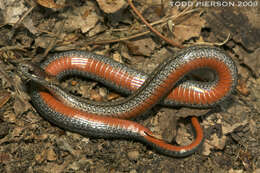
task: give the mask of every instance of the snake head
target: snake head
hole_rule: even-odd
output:
[[[58,83],[58,81],[55,77],[50,75],[44,71],[41,67],[37,66],[37,65],[30,62],[22,62],[18,64],[17,72],[21,78],[27,80],[31,80],[35,82],[40,84],[44,82],[47,83]]]
[[[28,62],[22,62],[18,64],[17,72],[21,78],[25,79],[29,79],[34,80],[38,78],[45,78],[46,75],[44,71],[38,66],[32,63]]]

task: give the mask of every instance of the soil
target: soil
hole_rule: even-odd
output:
[[[135,6],[149,23],[158,22],[154,27],[161,33],[184,47],[199,44],[218,46],[231,56],[237,65],[239,77],[238,85],[230,97],[222,103],[211,109],[198,109],[179,107],[166,107],[158,106],[150,112],[147,116],[134,120],[147,127],[167,141],[183,145],[191,142],[193,138],[189,120],[191,115],[198,116],[205,133],[205,142],[198,152],[184,158],[176,158],[163,155],[158,153],[148,146],[138,141],[119,139],[103,139],[91,138],[64,130],[50,123],[40,116],[31,104],[30,98],[26,92],[24,83],[16,72],[17,64],[22,61],[28,60],[34,63],[39,63],[45,60],[54,53],[73,49],[89,51],[104,55],[131,67],[148,73],[152,72],[166,57],[172,56],[180,50],[163,41],[156,35],[148,30],[125,1],[85,1],[81,0],[67,1],[37,0],[33,2],[26,0],[3,0],[0,4],[0,128],[0,172],[96,172],[100,173],[107,172],[115,173],[124,172],[134,173],[139,172],[151,173],[156,172],[170,173],[175,172],[225,172],[234,173],[249,172],[260,173],[260,5],[258,1],[251,1],[242,5],[235,1],[236,6],[222,4],[218,6],[178,6],[171,1],[142,1],[134,2]],[[123,97],[118,93],[95,81],[73,77],[64,81],[61,85],[79,96],[98,101],[109,101]]]

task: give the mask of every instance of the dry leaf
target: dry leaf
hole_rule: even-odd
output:
[[[40,153],[35,155],[35,159],[37,163],[42,163],[45,159],[46,155],[46,151],[45,150]]]
[[[247,96],[251,93],[250,92],[246,84],[247,84],[246,81],[242,80],[238,80],[238,84],[236,88],[242,95]]]
[[[3,19],[0,20],[5,22],[2,23],[9,24],[13,24],[19,21],[20,17],[21,16],[29,9],[26,6],[24,1],[23,0],[14,2],[13,0],[1,0],[0,3],[0,12],[3,16]]]
[[[0,108],[5,104],[6,104],[11,97],[11,94],[7,91],[0,91]]]
[[[90,93],[90,99],[98,102],[103,101],[103,99],[101,95],[95,90],[91,90]]]
[[[205,140],[204,144],[203,145],[203,150],[202,154],[206,156],[210,155],[211,151],[211,149],[215,149],[214,148],[219,150],[223,150],[226,144],[226,140],[227,138],[226,136],[222,136],[220,139],[215,133],[212,136],[212,140]]]
[[[210,155],[211,151],[210,149],[214,147],[213,146],[209,144],[209,143],[205,141],[203,145],[203,149],[202,153],[205,157],[206,156]]]
[[[116,93],[112,93],[114,92],[110,93],[109,93],[107,97],[107,100],[114,100],[120,97],[120,95]]]
[[[244,57],[244,62],[247,66],[251,68],[252,72],[256,75],[255,76],[259,77],[260,75],[260,48],[256,49],[252,54],[247,55],[247,57]]]
[[[91,5],[87,6],[82,6],[77,8],[72,11],[67,11],[67,13],[63,13],[62,16],[66,18],[67,18],[64,25],[66,31],[74,31],[78,29],[81,29],[82,33],[85,33],[89,31],[94,28],[97,24],[99,20],[99,16],[97,14],[94,10],[90,10],[92,6]],[[88,15],[84,15],[86,14],[86,11],[88,11]],[[90,11],[92,12],[89,12]]]
[[[57,156],[54,150],[52,149],[54,148],[49,148],[47,151],[47,160],[49,161],[53,161],[57,160]]]
[[[42,6],[48,8],[55,9],[59,9],[64,7],[64,5],[57,4],[52,0],[36,0],[37,3]]]
[[[99,6],[102,10],[103,11],[106,13],[113,13],[118,12],[118,11],[127,7],[127,4],[125,0],[105,0],[107,1],[101,0],[97,0],[97,2]]]
[[[26,17],[23,21],[24,26],[33,34],[34,34],[34,35],[39,33],[38,30],[34,25],[32,18],[30,18]]]
[[[200,37],[201,30],[205,25],[205,20],[201,18],[199,14],[194,14],[189,18],[187,19],[179,25],[176,25],[174,28],[173,33],[175,37],[178,42],[183,42],[190,39],[195,37],[198,38]]]
[[[220,139],[215,133],[212,135],[212,140],[208,142],[211,144],[211,145],[220,150],[223,150],[225,146],[226,142],[226,138],[228,137],[224,136],[223,135]]]
[[[176,140],[177,143],[183,145],[188,145],[192,142],[191,139],[191,134],[189,133],[188,132],[184,125],[179,124],[181,125],[181,128],[178,129]]]
[[[233,125],[228,124],[223,122],[222,125],[222,133],[225,135],[230,133],[234,131],[237,127],[246,125],[248,123],[247,120],[245,120],[242,122],[233,124]]]
[[[228,173],[243,173],[245,171],[241,170],[234,170],[233,168],[229,170]]]
[[[15,114],[18,115],[20,115],[28,110],[32,108],[31,103],[30,105],[29,100],[25,99],[26,100],[21,100],[20,98],[16,97],[14,102],[14,106],[13,106]]]
[[[142,38],[144,39],[139,39],[134,41],[128,42],[126,43],[128,44],[126,44],[130,52],[135,55],[147,56],[151,56],[151,55],[156,47],[156,45],[154,41],[150,38]]]

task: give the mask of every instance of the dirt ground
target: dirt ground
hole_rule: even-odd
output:
[[[227,3],[217,4],[215,0],[208,4],[204,4],[199,1],[169,1],[165,0],[137,1],[133,3],[148,22],[161,33],[168,38],[175,41],[177,45],[186,47],[198,44],[205,44],[219,47],[232,57],[238,68],[239,79],[236,89],[229,98],[219,105],[211,109],[198,109],[179,107],[166,108],[160,106],[144,119],[136,120],[167,141],[183,145],[192,141],[189,116],[193,115],[198,116],[205,133],[205,141],[199,151],[185,158],[177,158],[161,155],[141,142],[121,139],[96,139],[63,130],[43,119],[31,105],[30,98],[25,91],[23,83],[16,72],[16,64],[25,60],[40,63],[53,53],[69,50],[85,50],[104,55],[136,69],[149,73],[153,71],[166,57],[172,56],[181,49],[168,44],[147,28],[124,0],[109,0],[105,1],[97,0],[54,1],[50,0],[1,0],[0,7],[0,172],[14,173],[31,172],[96,172],[100,173],[107,172],[115,173],[126,172],[134,173],[141,172],[149,173],[158,172],[168,173],[177,172],[221,172],[236,173],[249,172],[260,173],[260,3],[256,1],[247,1],[243,3],[239,1],[221,1]],[[91,80],[78,78],[69,78],[61,84],[72,92],[86,98],[98,101],[109,101],[122,97],[103,85]],[[236,2],[233,6],[226,2]],[[185,5],[179,2],[190,2]]]

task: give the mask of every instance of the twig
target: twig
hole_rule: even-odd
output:
[[[57,42],[57,41],[60,37],[63,32],[65,21],[63,21],[58,27],[58,31],[54,36],[54,37],[50,42],[48,46],[45,50],[44,53],[38,56],[33,59],[33,62],[40,62],[43,58],[47,56],[50,51],[54,48]]]
[[[23,98],[21,94],[21,90],[18,84],[17,85],[17,81],[12,78],[9,77],[4,70],[4,68],[2,60],[0,60],[0,75],[2,75],[2,76],[6,81],[9,85],[14,87],[15,91],[14,93],[17,93],[14,96],[21,104],[22,105],[25,107],[25,103],[26,103],[25,99]]]
[[[132,0],[128,0],[128,2],[130,6],[136,14],[145,24],[148,28],[162,39],[170,44],[175,47],[181,48],[185,47],[171,40],[164,36],[151,26],[144,18],[141,14],[135,7],[132,2]]]
[[[92,44],[96,45],[101,44],[106,44],[113,43],[117,42],[124,41],[136,38],[147,34],[151,32],[150,31],[146,31],[141,33],[140,33],[133,35],[132,35],[128,37],[121,38],[112,40],[103,40],[99,41],[87,42],[86,45],[90,45]]]
[[[58,32],[54,38],[46,49],[42,57],[42,58],[46,56],[47,56],[47,55],[52,48],[56,45],[58,39],[61,35],[63,32],[64,28],[65,20],[58,26]]]
[[[2,23],[4,24],[0,24],[0,28],[6,25],[6,23]]]
[[[29,16],[29,14],[35,7],[35,5],[34,5],[32,6],[31,6],[29,10],[25,12],[25,13],[15,24],[13,28],[17,28],[17,27],[24,19],[28,14]]]
[[[16,46],[4,46],[6,47],[2,47],[1,46],[0,51],[15,50],[21,50],[25,52],[26,50],[25,51],[24,47]]]
[[[205,45],[214,46],[221,46],[225,44],[229,41],[230,37],[230,33],[229,33],[226,39],[223,41],[219,43],[215,43],[203,42],[198,42],[194,43],[197,45],[201,45],[201,44]]]
[[[170,20],[174,21],[175,20],[180,17],[185,15],[191,13],[198,11],[198,9],[186,10],[185,8],[185,10],[176,15],[168,16],[170,17],[165,17],[157,21],[150,23],[151,26],[157,25],[163,23],[164,23]],[[112,31],[122,31],[129,30],[129,27],[123,27],[125,28],[115,29],[110,30]],[[141,25],[141,27],[145,27],[147,25]]]
[[[223,42],[219,43],[214,43],[214,45],[219,46],[221,46],[225,44],[229,41],[230,37],[230,32],[227,37]]]
[[[92,45],[90,44],[97,45],[106,44],[118,42],[128,40],[142,36],[147,34],[151,32],[150,31],[147,31],[140,33],[127,37],[118,39],[110,40],[91,41],[86,43],[86,45]],[[197,11],[197,9],[188,10],[188,9],[183,11],[177,15],[172,16],[164,18],[154,22],[150,23],[152,26],[167,22],[167,21],[172,19],[173,20],[177,19],[177,18],[193,12]],[[120,31],[129,30],[128,26],[127,28],[116,29],[112,29],[112,31]],[[146,26],[147,25],[143,25],[142,27]],[[161,25],[163,26],[166,24]]]

